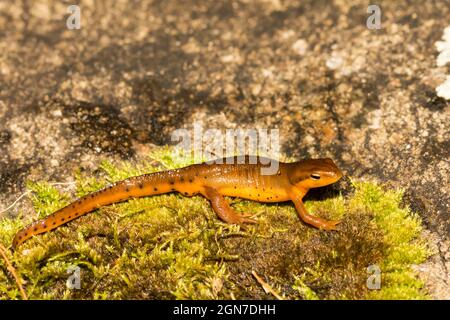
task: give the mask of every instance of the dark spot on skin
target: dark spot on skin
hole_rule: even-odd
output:
[[[185,179],[182,177],[181,179],[180,177],[180,182],[184,182]]]
[[[61,222],[64,222],[65,220],[65,218],[61,218]]]
[[[234,189],[238,188],[236,187],[238,186],[234,186]]]
[[[256,195],[259,197],[260,197],[260,194]]]
[[[27,236],[28,234],[29,233],[25,233],[24,236]]]
[[[268,197],[265,199],[270,200],[270,198]]]
[[[192,177],[191,179],[190,177],[189,182],[192,183],[193,181]]]
[[[169,184],[173,185],[175,183],[174,180],[169,180]]]
[[[71,219],[71,216],[69,214],[68,219]]]
[[[74,215],[76,216],[80,213],[75,213]]]
[[[37,231],[39,229],[36,227],[32,230]]]
[[[47,229],[47,225],[43,225],[44,230],[46,227]]]
[[[207,176],[204,176],[204,179],[207,179]]]
[[[75,204],[72,204],[71,207],[74,208],[75,208]]]
[[[187,196],[188,194],[188,192],[183,192],[185,193],[183,194]]]
[[[175,188],[171,188],[171,191],[175,191]]]
[[[95,194],[91,194],[90,197],[93,198],[95,197]]]
[[[125,189],[125,192],[129,192],[130,190],[127,186]]]
[[[22,236],[19,236],[18,240],[19,238],[19,240],[22,239]]]
[[[154,187],[154,191],[158,191],[158,188]]]
[[[143,183],[139,183],[138,186],[140,189],[143,189],[144,186]]]
[[[54,225],[56,225],[56,222],[51,223]]]

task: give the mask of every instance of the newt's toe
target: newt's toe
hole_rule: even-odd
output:
[[[240,224],[244,223],[248,223],[253,224],[257,223],[257,220],[256,220],[252,218],[252,214],[246,213],[241,213],[243,214],[239,214],[239,219],[238,223]]]
[[[342,222],[340,220],[332,221],[334,220],[331,220],[324,222],[318,227],[321,229],[329,231],[332,230],[337,230],[337,225]]]

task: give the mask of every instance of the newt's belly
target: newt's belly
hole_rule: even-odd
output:
[[[218,188],[219,193],[225,196],[237,197],[256,201],[261,202],[279,202],[291,200],[285,190],[280,189],[276,189],[272,187],[265,188],[243,187],[233,187],[224,187]]]
[[[236,185],[223,186],[212,185],[208,184],[208,186],[216,189],[220,194],[224,196],[236,197],[262,202],[279,202],[291,200],[284,189],[274,187],[270,187],[258,188],[246,186],[245,187]],[[197,194],[202,193],[204,185],[198,183],[194,183],[178,184],[174,185],[173,191],[177,191],[186,196],[192,196]]]

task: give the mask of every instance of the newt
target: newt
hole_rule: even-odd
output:
[[[292,201],[301,220],[306,223],[320,229],[329,230],[335,230],[339,221],[326,220],[308,213],[302,201],[309,189],[325,186],[334,183],[342,177],[342,173],[330,158],[317,159],[308,159],[290,163],[277,162],[278,170],[272,175],[262,174],[262,169],[274,163],[272,159],[247,156],[240,156],[221,159],[212,163],[203,163],[191,165],[183,168],[152,173],[133,177],[117,182],[97,191],[84,196],[44,218],[33,223],[19,231],[14,237],[12,246],[13,250],[32,236],[50,231],[100,207],[134,198],[157,195],[173,192],[178,192],[185,196],[192,196],[200,194],[210,201],[212,208],[221,220],[231,224],[256,223],[249,213],[236,213],[225,200],[224,196],[237,197],[262,202],[279,202]]]

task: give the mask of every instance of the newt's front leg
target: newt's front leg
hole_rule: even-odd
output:
[[[340,223],[340,221],[336,221],[323,219],[319,217],[314,216],[308,213],[302,201],[304,193],[300,192],[294,189],[289,193],[294,204],[297,212],[299,216],[302,221],[315,227],[320,229],[329,230],[336,230],[336,225]]]
[[[226,201],[224,197],[215,189],[211,187],[204,187],[204,192],[201,193],[211,202],[212,207],[215,212],[219,217],[221,219],[226,222],[231,224],[252,223],[256,223],[256,220],[249,218],[250,214],[240,214],[235,212],[229,205]]]

